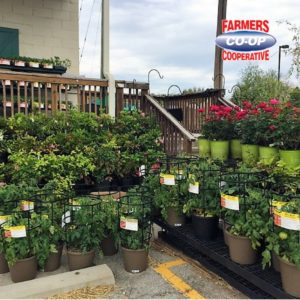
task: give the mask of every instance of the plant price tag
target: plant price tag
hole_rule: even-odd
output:
[[[200,186],[199,182],[193,182],[195,183],[191,183],[190,182],[188,191],[191,193],[195,194],[199,194],[199,186]]]
[[[4,227],[5,232],[4,234],[7,239],[9,237],[14,238],[19,238],[26,237],[26,229],[25,225],[20,225],[22,226],[18,226]]]
[[[137,219],[127,218],[126,218],[122,216],[120,220],[120,228],[127,230],[134,231],[138,231],[138,221]]]
[[[295,230],[300,231],[300,215],[298,214],[290,213],[286,212],[282,212],[275,208],[274,211],[274,221],[275,225],[276,225],[283,228],[291,230]]]
[[[8,221],[8,220],[10,216],[8,215],[0,215],[0,226]]]
[[[66,211],[62,216],[62,227],[63,227],[67,224],[71,222],[71,215],[70,211]]]
[[[286,205],[287,202],[280,201],[274,200],[272,200],[270,210],[271,213],[274,213],[274,209],[277,208],[279,210],[285,205]]]
[[[170,174],[160,174],[160,184],[165,185],[175,185],[175,176]]]
[[[34,202],[30,201],[23,200],[22,202],[21,200],[21,210],[24,211],[29,211],[34,209]]]
[[[230,195],[222,194],[221,195],[221,206],[228,209],[235,210],[239,211],[239,197]]]
[[[141,165],[139,168],[138,173],[137,171],[137,176],[140,177],[142,177],[146,175],[146,166],[145,165]]]

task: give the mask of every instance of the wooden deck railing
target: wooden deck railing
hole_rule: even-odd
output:
[[[33,112],[41,112],[50,113],[57,110],[66,111],[72,107],[76,107],[81,111],[99,114],[101,112],[107,112],[108,108],[107,101],[107,89],[108,83],[106,80],[84,79],[72,78],[50,75],[6,72],[0,72],[0,116],[7,117],[12,116],[16,113],[22,112],[26,114]]]
[[[211,105],[216,104],[220,104],[219,99],[221,95],[221,91],[212,89],[199,93],[181,95],[161,97],[155,97],[162,105],[166,110],[172,113],[176,110],[182,114],[182,118],[181,125],[189,131],[195,133],[200,133],[202,125],[204,118],[208,113],[208,109]],[[204,114],[199,114],[196,110],[200,108],[204,108],[205,112]]]
[[[141,103],[142,109],[146,114],[151,116],[155,118],[163,134],[163,138],[164,148],[165,152],[171,155],[175,155],[183,152],[188,153],[192,153],[192,144],[194,140],[195,142],[195,137],[187,130],[169,113],[152,97],[146,94]]]
[[[119,115],[120,111],[124,109],[133,110],[131,109],[136,109],[141,110],[141,102],[143,98],[148,92],[149,88],[149,84],[147,83],[132,81],[116,81],[116,115]]]

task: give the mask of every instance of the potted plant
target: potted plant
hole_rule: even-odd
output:
[[[37,58],[32,58],[28,57],[27,59],[28,65],[29,67],[36,68],[40,68],[40,62],[41,60]]]
[[[112,256],[118,252],[119,236],[117,217],[118,217],[117,202],[119,200],[118,196],[125,196],[126,194],[122,192],[116,192],[109,196],[101,197],[101,204],[104,217],[104,227],[103,238],[101,242],[101,247],[102,251],[105,256]]]
[[[256,135],[257,131],[257,110],[253,108],[251,103],[247,101],[243,101],[243,106],[241,111],[237,113],[237,117],[239,120],[238,124],[237,124],[242,145],[242,159],[245,164],[250,165],[255,164],[258,160],[259,156],[259,152],[257,143],[257,139]]]
[[[9,268],[12,281],[15,282],[19,282],[34,279],[37,274],[37,260],[30,240],[34,241],[35,237],[33,228],[30,228],[28,219],[23,219],[21,213],[13,213],[4,228],[5,233],[5,237],[4,241],[5,245],[5,257],[8,263]]]
[[[221,205],[223,209],[225,222],[228,224],[225,233],[228,243],[230,256],[232,260],[240,264],[252,264],[256,262],[257,258],[257,250],[269,229],[268,222],[271,222],[269,215],[269,202],[262,189],[258,187],[263,181],[261,173],[242,167],[239,170],[231,172],[221,176],[222,183],[221,188]]]
[[[53,61],[50,59],[42,59],[41,62],[41,66],[46,69],[53,69]]]
[[[26,63],[26,58],[24,57],[17,57],[15,58],[14,58],[13,62],[15,66],[20,67],[25,67]]]
[[[278,114],[274,123],[274,133],[276,141],[276,145],[279,147],[280,159],[290,168],[296,168],[300,166],[300,139],[299,135],[300,127],[300,109],[291,105],[292,104],[288,102],[287,104],[282,105],[280,113]]]
[[[95,250],[98,248],[103,237],[103,215],[101,211],[101,207],[98,199],[91,197],[79,197],[71,200],[68,206],[68,210],[64,213],[64,222],[67,227],[66,238],[67,249],[68,265],[70,270],[74,270],[92,266],[95,255]]]
[[[1,226],[3,224],[6,222],[6,217],[4,220],[4,216],[0,216],[0,232],[1,236],[0,239],[0,274],[6,273],[9,272],[8,264],[5,258],[5,247],[4,238],[3,234],[4,234],[3,230]]]
[[[211,240],[216,237],[218,231],[219,215],[219,172],[220,170],[218,166],[210,162],[204,160],[191,164],[189,167],[189,178],[187,182],[186,189],[188,190],[189,194],[187,202],[183,205],[183,212],[192,216],[192,223],[194,231],[197,237],[201,239]]]
[[[124,267],[127,272],[136,273],[144,272],[148,265],[148,253],[151,234],[151,224],[150,220],[151,210],[151,195],[147,193],[146,194],[131,190],[128,194],[120,199],[118,208],[119,212],[120,228],[120,237],[123,257]]]
[[[0,57],[0,65],[11,65],[11,59],[10,58]]]
[[[210,153],[212,159],[220,160],[224,160],[228,159],[229,153],[229,142],[232,137],[233,127],[232,123],[230,119],[230,115],[232,111],[231,107],[220,106],[216,105],[212,105],[209,109],[209,114],[206,119],[203,125],[202,130],[203,136],[210,141]]]

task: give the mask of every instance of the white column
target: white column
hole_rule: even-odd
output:
[[[101,78],[109,80],[108,93],[108,106],[109,114],[113,117],[115,117],[115,110],[116,102],[115,93],[116,95],[115,81],[113,77],[110,73],[109,64],[109,48],[110,44],[109,39],[110,28],[109,15],[110,11],[109,10],[109,0],[102,0],[102,10],[101,43]]]

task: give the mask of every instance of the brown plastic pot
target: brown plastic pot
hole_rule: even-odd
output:
[[[127,248],[122,247],[122,250],[124,267],[127,272],[134,273],[140,273],[147,269],[148,265],[148,251],[145,249],[132,250]]]
[[[115,255],[118,251],[118,249],[115,244],[115,240],[111,237],[106,237],[108,238],[104,238],[101,243],[101,248],[104,256],[111,256]]]
[[[9,272],[9,270],[7,262],[4,256],[4,254],[0,253],[0,274],[3,274]]]
[[[61,263],[61,259],[63,247],[63,245],[59,245],[58,247],[57,245],[57,252],[51,252],[47,260],[46,261],[44,268],[44,272],[51,272],[56,270],[60,267]]]
[[[69,270],[71,271],[75,270],[89,267],[93,265],[93,261],[95,256],[95,250],[94,250],[84,253],[76,251],[69,251],[71,250],[67,251],[68,262]]]
[[[167,223],[172,226],[179,227],[184,225],[185,223],[185,217],[182,213],[178,213],[174,207],[171,207],[167,209]]]
[[[278,255],[274,252],[272,250],[271,254],[272,260],[272,265],[273,269],[277,272],[280,272],[280,263]]]
[[[13,265],[9,267],[10,271],[10,275],[13,282],[20,282],[34,279],[36,277],[37,273],[37,261],[36,257],[32,256],[32,257],[20,260],[19,260]]]
[[[288,262],[284,260],[280,257],[278,257],[280,264],[281,277],[283,289],[289,294],[296,298],[300,298],[300,270],[295,266],[297,265]]]
[[[225,234],[227,235],[229,251],[230,256],[231,260],[242,265],[247,265],[254,264],[257,260],[257,252],[252,248],[250,238],[241,236],[237,236],[230,234],[226,229]]]

